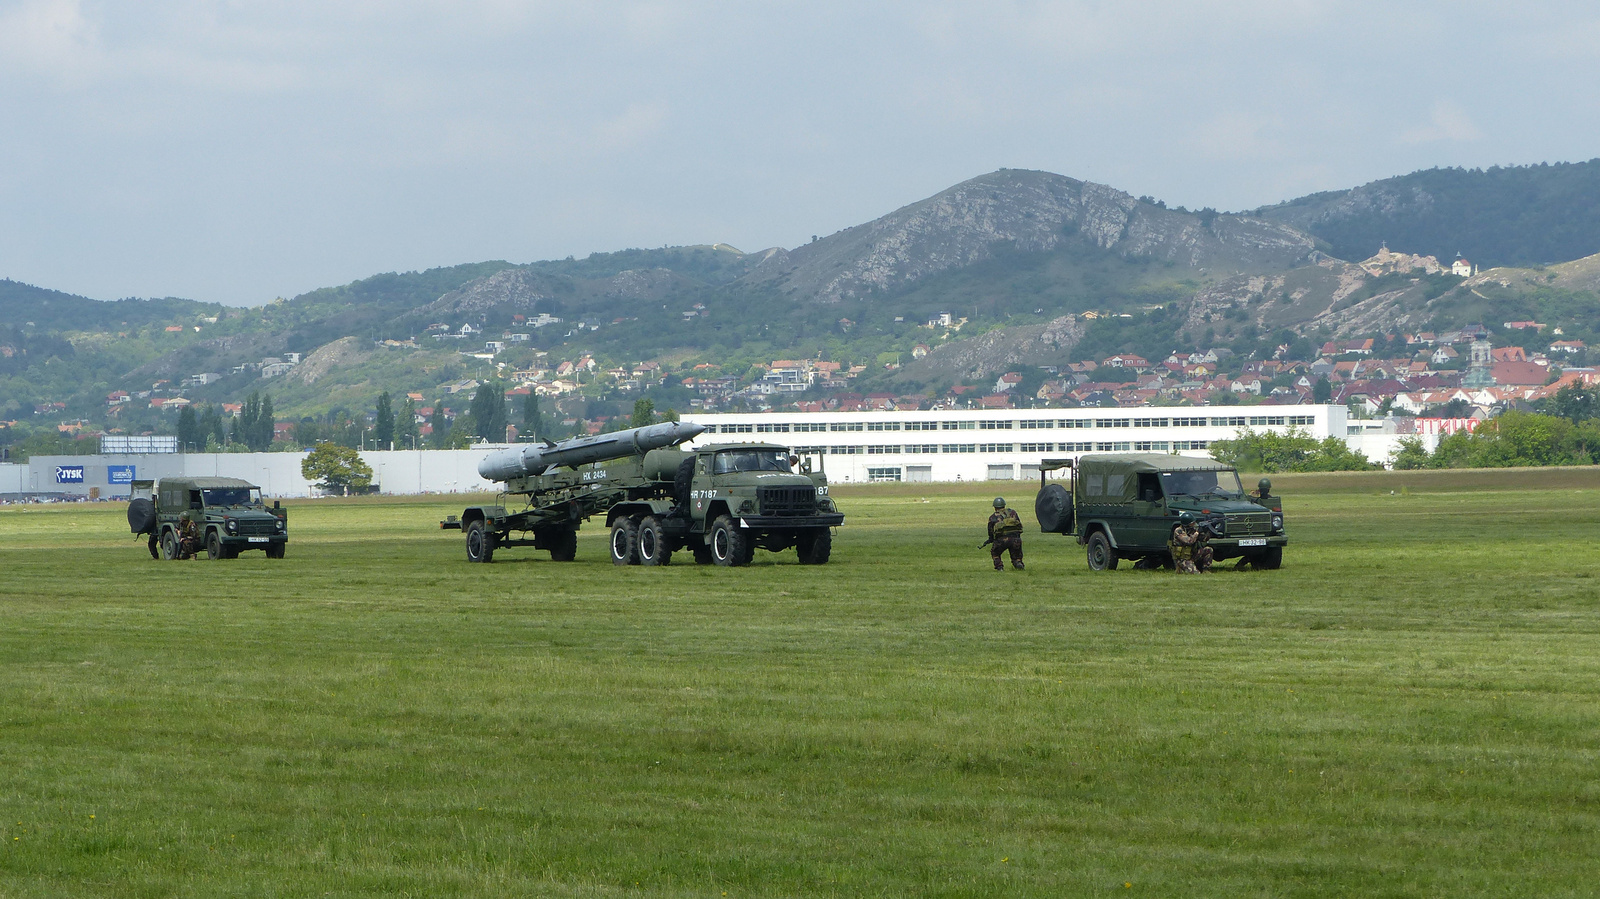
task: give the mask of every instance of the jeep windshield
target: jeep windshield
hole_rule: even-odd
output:
[[[787,453],[779,451],[765,450],[735,450],[716,453],[713,465],[713,474],[758,471],[787,473],[792,471]]]
[[[214,507],[248,505],[261,505],[260,488],[250,487],[229,487],[227,488],[208,488],[201,491],[204,505],[208,507]]]
[[[1198,497],[1207,496],[1234,497],[1242,496],[1243,492],[1236,470],[1220,470],[1216,471],[1180,471],[1159,473],[1164,494],[1169,497],[1183,495]]]

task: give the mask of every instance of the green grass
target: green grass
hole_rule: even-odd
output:
[[[463,500],[293,503],[288,559],[155,563],[129,535],[119,506],[0,508],[0,896],[576,895],[580,896],[1589,895],[1600,878],[1600,704],[1600,582],[1593,576],[1598,484],[1585,471],[1492,479],[1426,474],[1279,477],[1293,539],[1280,572],[1088,572],[1081,548],[1061,537],[1026,535],[1028,571],[994,574],[979,544],[994,485],[837,489],[847,516],[830,565],[812,569],[760,551],[752,568],[614,569],[598,527],[584,531],[576,564],[555,564],[530,550],[506,551],[489,567],[466,564],[459,534],[435,526]],[[1013,504],[1031,503],[1032,485],[1011,485]]]

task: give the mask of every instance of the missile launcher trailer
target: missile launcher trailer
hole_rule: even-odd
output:
[[[529,546],[549,550],[554,561],[572,561],[576,550],[576,533],[583,522],[603,513],[610,532],[609,549],[614,564],[666,565],[679,549],[689,549],[697,563],[736,566],[749,564],[757,547],[776,552],[795,547],[802,564],[826,564],[831,551],[831,529],[844,521],[829,497],[826,477],[805,465],[797,472],[787,447],[764,444],[713,445],[690,451],[675,448],[702,432],[702,427],[673,422],[609,434],[497,451],[480,462],[480,475],[506,483],[498,505],[473,507],[440,523],[442,528],[463,530],[469,562],[490,562],[498,548]],[[507,497],[525,497],[524,507],[513,511],[505,504]]]

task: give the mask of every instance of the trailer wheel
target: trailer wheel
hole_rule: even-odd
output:
[[[569,528],[561,528],[556,538],[550,547],[551,561],[562,562],[570,562],[575,559],[577,543],[577,531]]]
[[[487,531],[483,521],[479,519],[472,522],[467,526],[466,535],[466,549],[468,561],[476,563],[487,563],[492,562],[496,541],[494,534]]]
[[[826,564],[829,560],[831,552],[831,533],[826,529],[819,532],[802,534],[797,543],[797,548],[800,564],[805,565],[819,565]]]
[[[661,522],[655,516],[648,516],[640,523],[637,535],[637,553],[640,564],[648,566],[662,566],[670,564],[672,552]]]
[[[753,554],[753,548],[749,543],[747,536],[737,527],[728,515],[717,516],[712,526],[710,546],[714,564],[727,567],[742,566],[748,564]]]
[[[611,559],[615,565],[639,565],[638,546],[638,522],[634,519],[626,517],[618,517],[613,524],[610,540]]]

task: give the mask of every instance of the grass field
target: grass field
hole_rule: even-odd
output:
[[[154,563],[126,530],[121,506],[0,508],[0,896],[561,896],[1594,895],[1600,874],[1600,587],[1594,558],[1600,476],[1597,471],[1280,477],[1292,541],[1279,572],[1088,572],[1081,548],[1064,538],[1026,534],[1028,571],[995,574],[978,548],[993,485],[836,489],[847,518],[825,568],[758,551],[752,568],[613,568],[599,527],[585,530],[575,564],[508,549],[489,567],[465,563],[460,536],[435,525],[463,499],[293,503],[288,559]],[[1031,508],[1032,487],[1012,484],[1012,504]]]

